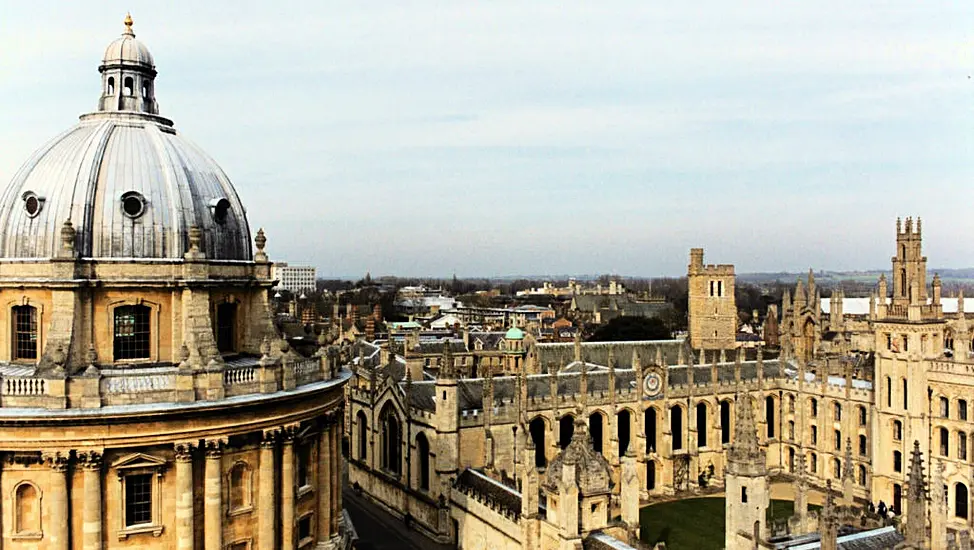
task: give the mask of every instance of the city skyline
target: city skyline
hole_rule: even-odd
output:
[[[524,273],[616,273],[639,276],[682,274],[690,246],[705,246],[708,262],[735,263],[740,272],[877,269],[888,263],[895,217],[922,216],[930,265],[967,268],[974,245],[958,237],[974,228],[962,205],[971,175],[971,24],[974,7],[893,2],[878,8],[840,5],[786,6],[764,2],[684,7],[617,2],[604,6],[441,6],[423,3],[409,9],[390,3],[365,8],[305,3],[269,8],[262,4],[213,2],[183,10],[140,1],[118,6],[42,3],[8,6],[0,26],[0,178],[6,183],[37,146],[95,108],[100,80],[95,69],[105,37],[122,32],[121,18],[131,10],[137,35],[151,44],[159,71],[157,91],[161,115],[174,119],[177,130],[212,154],[238,188],[254,227],[265,227],[271,260],[317,266],[324,277],[364,273],[410,276],[491,276]]]

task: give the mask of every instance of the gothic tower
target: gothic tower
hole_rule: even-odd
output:
[[[892,259],[893,291],[892,302],[894,306],[908,306],[911,302],[911,293],[915,287],[917,293],[914,301],[925,303],[927,297],[926,280],[926,257],[922,256],[921,237],[921,221],[918,217],[914,227],[912,218],[907,218],[904,226],[898,218],[896,224],[896,254]]]
[[[769,494],[767,482],[766,452],[759,447],[753,412],[753,404],[750,395],[739,391],[736,400],[736,413],[734,429],[734,437],[728,452],[728,460],[725,476],[726,497],[725,516],[725,550],[745,550],[756,546],[753,537],[767,538],[766,511],[769,504]]]
[[[692,248],[690,254],[690,263],[688,268],[689,318],[690,346],[695,349],[733,349],[736,345],[736,336],[738,321],[735,297],[735,273],[733,265],[707,265],[703,263],[704,251],[700,248]]]

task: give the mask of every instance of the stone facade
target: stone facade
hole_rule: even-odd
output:
[[[17,250],[31,258],[0,256],[0,323],[7,323],[0,333],[0,530],[3,548],[47,550],[129,548],[232,550],[343,546],[346,521],[341,504],[341,446],[345,384],[351,373],[341,370],[337,350],[324,341],[316,356],[304,357],[289,348],[273,326],[267,293],[273,283],[263,230],[241,250],[239,237],[250,237],[243,208],[227,213],[237,200],[232,188],[175,176],[144,186],[145,182],[118,174],[148,170],[177,171],[138,156],[119,167],[107,146],[85,159],[109,177],[91,179],[85,170],[46,171],[76,152],[71,142],[60,138],[29,161],[7,189],[0,213],[5,250]],[[156,73],[147,49],[135,39],[130,18],[123,37],[110,45],[101,68],[104,88],[99,111],[85,116],[77,134],[87,132],[84,120],[96,120],[112,134],[130,132],[130,143],[155,132],[172,132],[171,121],[159,118],[151,87]],[[101,243],[99,235],[112,235],[115,220],[88,214],[104,203],[123,219],[116,243]],[[39,219],[58,228],[55,253],[42,246],[51,237]],[[155,142],[190,156],[203,154],[183,148],[182,141]],[[153,230],[151,220],[167,216],[172,226]],[[139,102],[133,98],[132,76],[144,86]],[[10,229],[21,214],[37,221]],[[114,194],[120,189],[141,189],[135,202],[131,193]],[[61,204],[60,199],[89,201],[79,204]],[[58,213],[74,211],[74,217],[55,218]],[[193,211],[197,203],[210,205],[203,211]],[[65,156],[47,158],[53,148]]]
[[[720,350],[733,349],[736,345],[736,337],[738,325],[738,316],[735,297],[735,274],[733,265],[707,265],[703,264],[704,250],[699,248],[693,248],[690,253],[690,262],[688,266],[688,308],[690,345],[695,349]]]
[[[901,306],[885,295],[885,278],[880,280],[869,316],[843,312],[841,292],[834,298],[830,314],[823,313],[813,275],[784,300],[780,325],[781,356],[759,348],[747,358],[743,349],[702,350],[685,341],[598,343],[533,343],[525,346],[524,370],[512,374],[480,370],[475,377],[466,377],[454,367],[410,376],[389,353],[380,361],[360,361],[349,387],[350,478],[361,490],[400,515],[409,514],[415,527],[441,540],[486,540],[489,545],[513,547],[544,541],[545,528],[532,532],[524,515],[551,513],[544,504],[515,513],[500,489],[476,488],[466,471],[476,472],[528,502],[537,474],[542,478],[571,442],[580,420],[595,451],[603,456],[611,473],[608,501],[612,517],[635,517],[624,479],[635,480],[636,504],[660,497],[698,494],[706,486],[722,487],[738,496],[745,487],[753,512],[729,511],[735,537],[728,547],[765,544],[772,533],[802,534],[855,522],[876,527],[871,535],[898,545],[902,535],[882,527],[882,518],[859,520],[867,502],[884,501],[909,522],[908,475],[911,446],[935,462],[947,489],[938,522],[949,540],[964,540],[971,526],[970,484],[974,454],[969,391],[974,364],[969,351],[971,335],[963,313],[949,319],[940,308],[940,282],[935,276],[925,302],[917,288],[925,272],[907,267],[907,282],[916,298]],[[767,481],[772,475],[795,480],[801,489],[798,515],[781,525],[752,524],[767,501]],[[806,490],[832,491],[833,483],[841,500],[822,524],[816,512],[808,512]],[[741,417],[753,424],[753,444],[734,457]],[[608,524],[603,530],[627,540],[626,526]],[[478,502],[495,511],[492,516],[469,501],[473,493],[484,496]],[[910,261],[919,262],[919,238],[909,238],[913,251]],[[442,353],[439,365],[454,365],[453,356]],[[944,348],[945,336],[954,348],[953,356]],[[709,300],[709,280],[703,288]]]

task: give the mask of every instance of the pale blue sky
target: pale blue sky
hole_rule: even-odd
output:
[[[708,261],[735,263],[741,271],[888,267],[895,216],[922,215],[930,265],[951,267],[974,266],[974,112],[974,2],[901,0],[792,2],[739,0],[563,2],[289,2],[209,1],[201,2],[5,2],[0,11],[0,179],[5,183],[31,152],[96,106],[102,49],[121,32],[125,10],[132,10],[137,36],[151,48],[158,66],[157,94],[162,114],[215,158],[235,182],[254,228],[265,227],[271,259],[317,265],[323,276],[373,274],[464,276],[527,273],[681,274],[691,245],[706,247]]]

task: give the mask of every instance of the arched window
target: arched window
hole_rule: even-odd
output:
[[[39,490],[32,484],[28,482],[21,482],[14,490],[14,510],[15,514],[14,523],[14,532],[19,535],[41,534],[41,518],[42,516],[40,507],[41,497]]]
[[[560,437],[559,446],[563,449],[565,449],[571,441],[574,433],[574,417],[570,415],[564,415],[559,422],[559,432]]]
[[[362,411],[357,412],[358,443],[357,458],[363,461],[367,461],[368,447],[368,422],[366,414]]]
[[[123,87],[123,95],[130,96],[134,95],[134,82],[132,77],[126,77],[123,82],[124,82]]]
[[[142,87],[142,97],[143,99],[147,99],[149,94],[148,92],[148,88],[147,84],[143,82]]]
[[[602,414],[597,411],[589,416],[589,431],[592,442],[593,448],[596,452],[601,453],[603,452],[603,434],[604,418]]]
[[[707,447],[708,439],[707,405],[702,402],[696,405],[696,419],[697,441],[697,447],[702,448]]]
[[[818,436],[817,438],[818,433],[817,426],[813,425],[809,428],[811,428],[810,434],[811,438],[811,444],[813,445],[817,445]]]
[[[901,473],[902,471],[902,453],[897,450],[893,452],[893,468],[894,472]]]
[[[788,447],[788,468],[789,472],[794,473],[795,469],[795,459],[796,455],[794,447]]]
[[[817,456],[814,452],[810,454],[810,458],[809,465],[810,473],[817,474]]]
[[[646,464],[646,482],[647,490],[654,490],[656,486],[656,465],[654,460],[648,460]]]
[[[426,436],[422,433],[418,433],[416,439],[416,445],[418,457],[418,485],[421,490],[429,490],[430,486],[430,446]]]
[[[892,406],[892,384],[891,377],[887,376],[886,378],[887,400],[887,406],[891,408]]]
[[[731,413],[730,409],[731,405],[730,402],[725,400],[720,402],[720,412],[721,434],[721,444],[730,444],[731,424]]]
[[[957,455],[958,459],[963,460],[967,460],[967,436],[965,432],[957,432]]]
[[[842,408],[840,403],[834,401],[833,406],[833,420],[840,423],[842,414]]]
[[[862,465],[858,465],[858,481],[859,485],[865,487],[867,480],[867,474],[866,467]]]
[[[789,440],[794,441],[795,437],[795,422],[790,420],[788,422],[788,430]]]
[[[246,462],[240,461],[234,464],[229,473],[229,488],[228,486],[230,512],[241,512],[247,510],[252,509],[251,478],[251,469]]]
[[[766,432],[769,439],[775,438],[775,399],[771,396],[767,396],[765,402],[766,425],[767,424]]]
[[[908,382],[906,378],[902,378],[902,386],[903,408],[908,410]]]
[[[838,480],[841,476],[841,461],[837,458],[833,458],[833,477]]]
[[[143,305],[127,305],[114,308],[114,344],[113,348],[115,360],[146,359],[150,358],[150,308]]]
[[[107,84],[106,95],[113,96],[115,93],[115,81],[114,77],[109,77],[107,80]]]
[[[963,399],[959,399],[957,404],[958,416],[959,420],[965,421],[968,419],[967,410],[967,401]]]
[[[940,455],[945,457],[949,456],[949,432],[946,428],[942,427],[938,429],[939,433],[939,444]]]
[[[313,484],[312,473],[312,444],[307,441],[303,441],[296,444],[297,480],[298,488],[309,487]]]
[[[893,484],[893,500],[892,509],[895,514],[900,514],[902,509],[901,507],[902,503],[902,486],[899,484]]]
[[[859,455],[863,456],[867,455],[867,437],[861,433],[858,438]]]
[[[788,395],[788,400],[789,412],[794,413],[796,409],[795,400],[795,396],[791,394]]]
[[[840,430],[834,430],[834,447],[836,451],[842,451],[842,438]]]
[[[967,486],[962,483],[957,483],[955,486],[955,517],[964,519],[968,518],[968,499],[969,499]]]
[[[907,281],[906,269],[901,269],[900,273],[901,285],[900,284],[901,292],[901,296],[905,297],[908,296]],[[905,250],[905,246],[904,249]]]
[[[867,412],[866,408],[862,406],[858,406],[859,426],[866,426],[867,422]]]
[[[818,411],[817,400],[814,398],[810,398],[810,416],[813,417],[817,417]]]
[[[218,351],[223,353],[236,351],[235,332],[237,308],[237,304],[233,303],[222,303],[217,305],[216,312],[216,336]]]
[[[540,468],[546,466],[545,443],[546,425],[543,417],[539,416],[531,421],[529,425],[529,431],[535,450],[535,466]]]
[[[627,453],[631,438],[632,416],[628,409],[622,409],[617,414],[617,426],[618,456],[622,457]]]
[[[37,309],[29,305],[22,305],[12,307],[13,337],[13,343],[12,356],[15,361],[33,361],[37,359],[38,353],[38,328]]]
[[[397,476],[401,474],[401,448],[402,442],[401,433],[401,424],[392,407],[387,405],[382,414],[382,456],[381,467],[387,471]]]
[[[646,442],[647,447],[645,452],[653,452],[657,450],[657,412],[655,408],[650,407],[645,410],[644,415]]]
[[[940,409],[940,416],[943,418],[949,418],[949,398],[941,396],[939,399]]]
[[[903,436],[902,431],[902,423],[898,420],[893,420],[893,440],[897,441],[901,441]]]
[[[670,408],[670,424],[672,440],[672,449],[675,451],[683,449],[683,427],[682,408],[678,406],[674,406]]]

